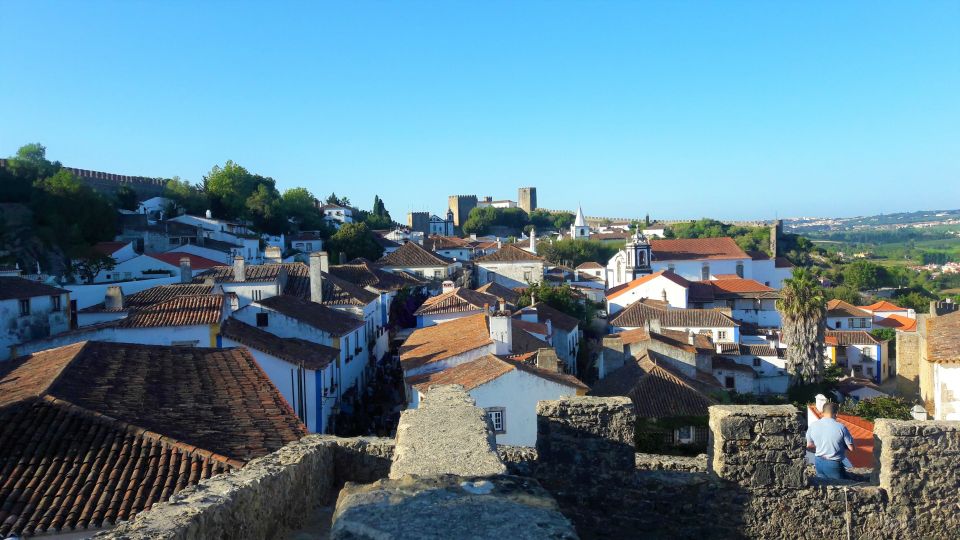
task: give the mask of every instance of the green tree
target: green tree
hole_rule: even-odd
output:
[[[204,190],[209,197],[211,209],[216,217],[230,219],[235,219],[243,217],[247,210],[246,202],[257,189],[258,184],[268,181],[273,184],[272,179],[268,179],[251,174],[248,170],[232,161],[227,161],[222,168],[218,165],[214,166],[204,179]]]
[[[592,319],[594,313],[592,307],[580,301],[578,294],[566,284],[559,286],[552,286],[544,282],[529,284],[520,294],[517,307],[525,307],[531,305],[531,298],[535,299],[537,303],[542,302],[562,312],[577,318],[586,324]]]
[[[287,189],[283,194],[282,201],[285,213],[298,224],[301,230],[327,230],[327,226],[317,205],[317,199],[308,189],[301,187]]]
[[[483,235],[489,232],[490,227],[494,225],[497,217],[496,209],[492,207],[486,207],[482,208],[476,208],[472,209],[462,227],[463,232],[467,234],[472,234]]]
[[[110,202],[104,197],[78,180],[67,169],[62,169],[52,176],[35,182],[32,196],[31,205],[37,225],[49,242],[69,249],[74,246],[91,245],[97,242],[113,238],[116,228],[116,213]]]
[[[788,344],[786,358],[788,368],[794,376],[793,384],[814,383],[821,381],[823,370],[823,355],[826,309],[823,291],[815,277],[806,268],[796,268],[792,277],[784,281],[776,306],[781,315],[784,341]]]
[[[359,221],[365,222],[371,230],[384,229],[389,229],[393,227],[393,221],[383,202],[376,194],[371,212],[359,211],[356,217]]]
[[[844,284],[855,290],[860,291],[870,289],[875,289],[881,286],[885,277],[885,273],[884,268],[874,263],[864,260],[858,260],[847,265],[844,269],[842,274]]]
[[[116,204],[117,208],[133,211],[137,210],[138,206],[138,196],[135,190],[125,184],[120,186],[115,194]]]
[[[52,162],[46,159],[46,150],[44,146],[38,143],[30,143],[19,148],[16,154],[8,159],[7,167],[0,170],[0,202],[18,202],[27,203],[31,200],[32,186],[35,181],[53,176],[61,167],[60,162]]]
[[[838,299],[853,305],[859,305],[861,302],[861,295],[854,289],[846,285],[842,285],[825,289],[824,292],[826,300]]]
[[[332,194],[326,198],[326,204],[336,205],[344,207],[350,207],[350,201],[348,197],[339,197],[334,193],[330,193]]]
[[[538,245],[538,254],[548,260],[557,264],[563,264],[575,267],[585,262],[595,262],[605,265],[609,259],[615,255],[617,251],[623,247],[623,243],[615,242],[605,242],[594,240],[572,239],[564,239]]]
[[[260,183],[255,190],[246,201],[246,210],[245,215],[249,217],[257,230],[271,234],[278,234],[288,231],[288,226],[280,195],[272,184]]]
[[[880,397],[865,399],[855,402],[851,400],[847,400],[842,403],[840,407],[841,412],[861,417],[871,422],[879,418],[884,418],[902,420],[908,420],[912,419],[911,411],[912,407],[911,404],[900,397]]]
[[[70,273],[79,277],[83,283],[89,284],[93,283],[96,277],[101,271],[107,270],[111,270],[116,266],[116,261],[111,257],[88,249],[80,258],[72,259],[70,267]]]
[[[383,255],[383,249],[373,238],[372,233],[365,223],[344,223],[337,232],[331,236],[328,243],[330,251],[338,257],[338,262],[342,264],[357,257],[361,257],[371,260],[377,260]],[[340,260],[339,256],[340,252],[346,255]]]
[[[174,177],[165,183],[163,196],[173,201],[176,208],[182,208],[186,213],[194,215],[203,215],[207,209],[210,209],[210,204],[207,196],[201,186],[192,185],[189,181],[182,180],[178,177]],[[165,210],[165,217],[172,217],[176,215],[175,208],[169,208]]]

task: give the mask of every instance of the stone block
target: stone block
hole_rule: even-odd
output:
[[[481,540],[501,540],[509,538],[564,540],[578,538],[572,524],[560,512],[556,501],[533,479],[513,476],[467,477],[446,475],[429,478],[406,476],[399,479],[383,480],[367,485],[347,484],[337,501],[330,538],[334,540],[383,540],[469,538]]]
[[[498,455],[493,434],[489,431],[487,417],[460,385],[436,386],[425,394],[419,408],[406,410],[401,414],[389,477],[396,479],[409,474],[421,476],[435,476],[445,474],[464,476],[483,476],[506,473],[506,468]]]
[[[710,470],[721,478],[749,488],[799,488],[806,484],[801,413],[792,405],[778,406],[714,406],[710,408],[710,441],[708,447],[708,462]]]
[[[635,452],[633,441],[636,419],[633,404],[627,397],[605,398],[578,396],[549,401],[539,401],[537,408],[537,451],[540,465],[554,469],[554,474],[569,475],[571,479],[584,479],[591,476],[630,472],[635,469]]]

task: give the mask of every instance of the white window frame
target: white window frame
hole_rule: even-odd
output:
[[[684,444],[688,444],[694,442],[694,430],[693,426],[683,426],[675,429],[675,438],[677,443]]]
[[[490,407],[485,409],[487,416],[490,421],[490,424],[495,434],[506,434],[505,411],[505,407]]]

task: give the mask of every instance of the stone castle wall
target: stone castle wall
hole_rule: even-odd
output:
[[[636,454],[631,444],[635,415],[631,401],[625,398],[574,397],[538,403],[538,437],[536,449],[502,446],[496,449],[481,427],[485,420],[452,392],[439,392],[427,415],[406,415],[403,440],[309,436],[235,472],[206,480],[97,538],[121,539],[172,538],[276,538],[297,527],[316,505],[329,505],[340,491],[333,530],[335,538],[381,538],[358,532],[396,522],[386,538],[421,537],[416,527],[444,519],[443,505],[457,500],[460,509],[473,508],[456,521],[494,514],[521,538],[527,532],[561,531],[550,538],[572,538],[563,529],[564,518],[571,520],[580,538],[860,538],[960,538],[960,422],[878,420],[875,424],[875,467],[872,482],[827,483],[814,477],[804,458],[805,416],[792,406],[715,406],[710,409],[710,437],[707,457],[677,458]],[[434,468],[423,476],[386,479],[411,460],[423,460]],[[468,494],[484,486],[495,491],[486,499]],[[528,530],[533,520],[543,520],[545,529]],[[454,413],[453,426],[437,422]],[[491,467],[497,453],[503,465]],[[448,475],[463,468],[461,477]]]

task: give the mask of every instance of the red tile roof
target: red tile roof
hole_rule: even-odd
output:
[[[415,330],[400,347],[401,366],[405,369],[413,369],[426,364],[457,356],[466,352],[488,346],[493,342],[490,337],[486,314],[476,314],[440,324]]]
[[[873,468],[874,464],[873,448],[874,440],[873,434],[874,424],[862,418],[842,413],[837,414],[837,421],[846,426],[854,440],[854,450],[847,452],[846,456],[854,467],[859,468]],[[822,414],[817,409],[815,405],[808,405],[809,409],[817,419],[822,419]]]
[[[571,332],[578,328],[580,321],[579,319],[561,311],[543,302],[537,302],[535,305],[522,308],[515,316],[519,318],[525,313],[535,310],[537,315],[538,322],[545,324],[549,320],[554,328],[567,332]]]
[[[896,314],[892,314],[884,318],[874,321],[873,325],[882,327],[891,328],[907,332],[911,332],[916,331],[917,321],[905,316]]]
[[[960,363],[960,311],[956,311],[949,314],[930,318],[926,321],[927,337],[927,357],[930,362],[937,363]]]
[[[608,290],[606,296],[607,300],[611,300],[622,295],[638,286],[652,281],[660,277],[667,279],[683,287],[689,287],[690,282],[684,278],[669,270],[663,270],[637,278],[629,282],[612,288]]]
[[[650,243],[655,261],[660,261],[734,259],[750,259],[751,257],[740,248],[732,238],[726,237],[719,238],[673,239],[653,239]]]
[[[125,520],[204,478],[239,467],[248,460],[268,454],[306,434],[305,428],[247,350],[168,347],[117,343],[83,342],[0,363],[0,504],[0,535],[52,533],[105,526]]]
[[[606,268],[604,266],[596,262],[592,261],[588,261],[581,264],[576,267],[577,270],[593,270],[602,269]]]
[[[424,392],[433,386],[449,384],[459,384],[469,391],[515,370],[530,374],[561,385],[580,390],[585,390],[589,388],[574,376],[549,371],[541,369],[519,360],[502,358],[489,354],[476,359],[439,372],[417,375],[406,379],[407,383],[411,385],[419,391]]]
[[[364,325],[364,321],[344,312],[307,300],[284,294],[264,299],[255,303],[337,337],[345,335]]]
[[[412,268],[423,267],[443,267],[454,263],[452,260],[434,253],[425,249],[415,242],[407,242],[393,252],[385,255],[376,261],[376,265],[382,267]]]
[[[642,302],[635,302],[616,314],[609,322],[611,326],[623,328],[633,328],[644,327],[649,320],[658,319],[662,327],[677,328],[723,328],[740,326],[737,322],[720,310],[714,309],[660,309],[652,307]]]
[[[477,263],[526,262],[543,262],[545,259],[509,243],[493,253],[476,258],[473,262]]]
[[[834,299],[827,302],[827,317],[834,318],[850,317],[865,318],[872,318],[872,314],[854,306],[842,300]]]
[[[504,286],[496,282],[491,282],[476,289],[479,292],[493,295],[511,304],[516,304],[519,300],[520,294],[515,291]]]
[[[114,312],[134,311],[181,296],[208,295],[212,293],[214,286],[189,283],[187,284],[173,284],[156,286],[124,297],[122,308],[115,308],[107,309],[103,302],[80,310],[81,313]]]
[[[219,323],[223,317],[225,296],[221,294],[210,294],[191,296],[178,296],[166,301],[133,312],[116,323],[119,328],[150,328],[176,326],[210,325]]]
[[[209,269],[218,266],[223,266],[220,262],[196,255],[182,252],[166,252],[164,253],[148,254],[147,256],[158,260],[173,266],[178,267],[180,263],[180,258],[189,258],[192,271]]]
[[[445,293],[429,298],[415,311],[414,315],[428,315],[458,313],[481,310],[485,307],[496,307],[499,301],[496,296],[465,288],[459,287]]]
[[[237,319],[229,318],[221,325],[220,335],[237,342],[249,348],[257,350],[310,370],[321,370],[340,357],[340,350],[332,347],[297,338],[282,338],[264,330],[247,324]]]
[[[834,330],[827,330],[825,334],[825,343],[828,345],[837,346],[860,345],[875,345],[881,342],[869,334],[871,333],[861,330],[842,331]]]
[[[70,291],[39,282],[18,277],[6,276],[0,276],[0,300],[23,299],[41,296],[51,296],[56,295],[69,294]]]
[[[886,300],[882,300],[866,306],[859,306],[859,308],[867,311],[874,312],[881,311],[879,312],[902,311],[907,312],[908,309],[900,307]]]
[[[106,241],[97,243],[92,246],[93,250],[103,255],[111,256],[116,252],[130,244],[130,242],[116,241]]]
[[[595,384],[589,394],[599,396],[610,396],[623,395],[631,398],[635,405],[638,418],[667,418],[687,416],[704,417],[709,415],[708,407],[718,404],[715,400],[700,389],[698,383],[662,364],[655,364],[646,355],[635,361],[627,361],[625,365]]]

